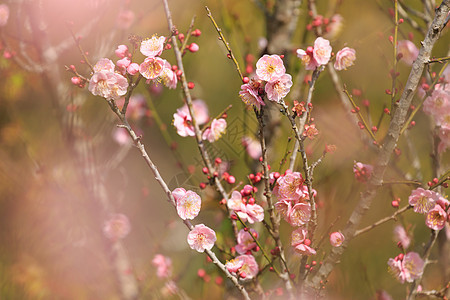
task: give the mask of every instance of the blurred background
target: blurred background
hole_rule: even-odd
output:
[[[88,90],[71,84],[72,74],[64,68],[73,64],[79,73],[89,78],[89,71],[72,36],[72,32],[92,64],[104,56],[116,62],[114,51],[121,44],[130,45],[130,36],[148,38],[155,34],[169,36],[162,1],[38,0],[1,2],[8,5],[10,12],[7,24],[0,28],[2,40],[0,44],[0,190],[0,299],[124,299],[118,280],[124,274],[139,290],[141,299],[178,299],[157,275],[152,260],[157,253],[170,257],[173,263],[173,281],[192,299],[218,299],[238,296],[216,267],[186,244],[188,230],[181,222],[137,150],[117,128],[118,121],[103,98],[91,96]],[[228,172],[247,185],[247,174],[260,171],[258,162],[249,156],[241,142],[244,135],[257,140],[257,122],[252,110],[247,110],[238,95],[241,81],[205,11],[207,5],[227,38],[243,70],[254,65],[267,48],[266,18],[257,1],[222,0],[184,1],[171,0],[169,4],[178,30],[186,33],[195,15],[194,29],[201,30],[201,36],[189,38],[200,46],[199,52],[184,54],[184,64],[188,81],[194,82],[193,97],[204,100],[213,119],[229,105],[227,133],[218,141],[207,146],[211,156],[220,158],[227,163]],[[307,152],[312,162],[318,159],[328,144],[336,145],[336,152],[327,155],[314,174],[314,188],[318,191],[319,217],[318,238],[329,233],[329,225],[334,222],[332,231],[342,230],[365,185],[355,180],[352,170],[355,161],[373,165],[376,154],[340,98],[326,69],[318,79],[312,101],[314,108],[312,114],[320,134],[313,140],[306,140]],[[392,33],[392,1],[328,0],[317,3],[317,13],[329,18],[338,13],[342,19],[341,27],[327,36],[335,53],[345,46],[356,49],[356,65],[338,73],[371,125],[380,125],[376,134],[380,140],[387,131],[389,117],[382,110],[390,105],[390,97],[384,90],[392,88],[393,48],[388,38]],[[218,246],[228,251],[233,245],[230,225],[220,201],[220,196],[209,186],[202,190],[198,184],[207,181],[201,170],[203,166],[194,138],[180,138],[172,124],[173,114],[184,104],[181,89],[169,90],[161,85],[148,85],[141,82],[133,94],[143,99],[131,121],[133,127],[141,135],[147,151],[171,189],[182,187],[196,191],[202,196],[202,210],[194,224],[205,223],[218,233]],[[409,211],[393,222],[389,222],[354,240],[329,279],[326,299],[376,299],[377,291],[385,290],[395,299],[405,299],[406,285],[399,284],[387,270],[387,261],[400,253],[392,234],[395,224],[403,224],[413,239],[411,250],[420,253],[430,234],[422,217]],[[414,119],[415,124],[401,139],[385,178],[389,180],[417,180],[424,184],[449,169],[449,153],[441,153],[439,166],[434,160],[433,121],[420,110]],[[306,99],[308,74],[295,56],[295,49],[313,45],[315,34],[305,29],[312,22],[305,0],[299,8],[299,20],[285,58],[296,89],[285,99],[289,104]],[[406,206],[413,185],[391,185],[380,190],[362,226],[366,226],[395,212],[390,201],[400,197],[400,207]],[[280,117],[270,137],[269,161],[273,170],[284,172],[289,165],[283,160],[294,144],[288,121]],[[127,215],[132,230],[121,242],[121,251],[116,249],[103,233],[104,223],[115,213]],[[440,289],[448,278],[448,261],[427,267],[423,286],[427,289]],[[282,235],[290,268],[297,271],[301,258],[289,248],[291,227],[282,220]],[[399,40],[411,39],[418,47],[424,36],[406,21],[399,28]],[[273,291],[282,286],[275,275],[266,271],[260,279],[263,288]],[[436,57],[447,56],[449,37],[447,28],[432,53]],[[400,62],[397,88],[401,91],[411,67]],[[436,260],[447,242],[444,235],[430,257]],[[331,247],[325,241],[314,259],[321,261]],[[269,252],[274,246],[262,226],[259,230]],[[115,258],[125,257],[126,266],[118,276]],[[415,10],[422,11],[422,1],[407,1]],[[165,51],[163,57],[176,65],[172,51]],[[277,1],[260,1],[270,10]],[[258,263],[265,264],[261,253],[254,253]],[[440,65],[432,65],[430,71],[440,72]],[[425,23],[414,17],[419,27],[426,28]],[[295,166],[295,171],[302,171],[300,159]],[[268,109],[276,112],[279,108],[269,103]],[[198,276],[198,269],[206,270],[206,276]],[[253,55],[253,61],[245,62],[246,55]],[[137,52],[138,63],[144,58]],[[273,299],[285,297],[272,294]],[[222,261],[230,258],[221,254]]]

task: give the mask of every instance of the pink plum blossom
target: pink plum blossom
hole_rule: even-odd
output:
[[[335,70],[345,70],[349,67],[353,65],[355,60],[356,60],[356,51],[353,49],[348,47],[344,47],[344,48],[338,51],[336,55],[336,60],[334,66]]]
[[[164,279],[165,278],[170,278],[172,274],[172,263],[171,259],[160,254],[156,254],[153,259],[152,263],[157,269],[156,273],[157,273],[158,278]]]
[[[291,245],[295,247],[296,246],[303,243],[305,241],[307,233],[306,229],[302,227],[300,227],[292,232],[291,237]]]
[[[315,59],[313,55],[313,47],[308,47],[306,51],[302,49],[297,49],[297,57],[301,60],[303,65],[305,65],[305,69],[308,70],[315,70],[319,65],[317,61]]]
[[[129,50],[127,46],[125,45],[119,45],[115,51],[116,56],[121,59],[128,56],[129,54]]]
[[[291,85],[292,86],[293,85],[292,80],[292,76],[288,74],[283,74],[279,79],[271,82],[268,82],[265,86],[265,92],[267,93],[267,97],[270,101],[274,101],[278,103],[282,99],[289,93]]]
[[[274,204],[275,208],[280,215],[284,218],[286,222],[289,222],[289,213],[291,209],[292,205],[291,206],[291,201],[285,200],[280,200]]]
[[[373,166],[359,162],[355,162],[353,168],[353,170],[356,180],[363,183],[367,182],[370,178],[372,174],[373,170]]]
[[[164,36],[157,37],[159,36],[155,35],[148,39],[144,40],[141,42],[140,51],[142,54],[148,57],[153,58],[157,56],[160,56],[164,48],[164,43],[166,39]]]
[[[260,142],[255,140],[248,136],[243,136],[241,140],[242,144],[245,148],[249,156],[254,159],[259,159],[260,156],[261,158],[262,153],[261,146]]]
[[[126,57],[124,57],[116,62],[117,67],[121,74],[124,75],[125,75],[128,67],[131,63],[131,62],[130,58]]]
[[[239,273],[242,279],[247,280],[249,280],[253,278],[258,274],[259,270],[258,264],[257,263],[255,259],[252,255],[241,255],[237,257],[236,256],[235,260],[244,262],[243,263],[243,264],[239,270]]]
[[[177,212],[180,218],[184,220],[189,219],[193,219],[199,214],[201,206],[201,197],[196,193],[192,191],[188,191],[182,196],[177,198],[176,202],[177,208]]]
[[[139,70],[143,77],[144,77],[151,80],[158,78],[163,72],[166,64],[165,60],[158,57],[147,57],[144,61],[144,62],[140,64],[140,70]]]
[[[199,252],[203,252],[206,250],[211,250],[216,240],[216,235],[214,231],[208,227],[203,224],[198,224],[200,225],[195,225],[193,229],[188,233],[187,241],[190,247],[195,250]]]
[[[248,204],[247,203],[246,208],[247,219],[250,224],[252,224],[256,222],[260,222],[264,220],[264,210],[260,205],[256,204]]]
[[[121,96],[126,94],[128,86],[128,82],[126,78],[119,74],[114,72],[106,71],[101,71],[93,74],[90,80],[88,89],[93,95],[100,96],[106,99],[111,100],[116,100]]]
[[[340,232],[334,232],[330,234],[330,242],[333,247],[340,247],[344,241],[345,239],[344,235]]]
[[[108,239],[115,241],[119,239],[122,239],[128,235],[131,230],[131,226],[128,218],[123,214],[114,214],[110,216],[110,217],[104,224],[103,228],[103,232]]]
[[[300,254],[303,255],[309,256],[314,255],[316,254],[316,250],[303,243],[302,244],[296,245],[294,248],[295,251]]]
[[[233,259],[226,262],[225,266],[228,271],[233,274],[237,274],[241,268],[244,264],[244,260],[240,259]]]
[[[304,225],[310,220],[311,214],[311,207],[309,203],[303,203],[302,202],[295,204],[288,212],[288,222],[293,226],[300,226]]]
[[[5,4],[0,4],[0,27],[2,27],[6,25],[8,21],[9,15],[10,14],[9,7]]]
[[[236,251],[240,254],[245,254],[255,248],[256,248],[257,245],[252,237],[252,234],[255,238],[259,237],[256,231],[257,230],[251,229],[248,231],[243,230],[245,229],[241,229],[238,233],[237,237],[237,241],[238,243],[235,247]]]
[[[160,76],[165,86],[166,86],[171,89],[175,89],[177,85],[178,80],[177,79],[176,73],[174,72],[173,71],[170,64],[170,63],[167,62],[167,60],[162,73]]]
[[[239,93],[239,95],[242,100],[247,106],[251,106],[252,105],[256,107],[259,110],[262,104],[264,106],[265,104],[260,95],[261,82],[256,80],[252,79],[249,83],[241,85],[241,90]]]
[[[227,206],[230,210],[237,211],[245,211],[245,205],[242,200],[242,194],[237,191],[233,191],[231,196],[228,200],[227,202]]]
[[[268,55],[266,54],[257,61],[256,66],[256,74],[260,80],[263,80],[268,82],[272,82],[276,81],[281,78],[281,76],[285,74],[286,70],[283,63],[282,59],[277,55]]]
[[[173,114],[174,119],[173,124],[176,128],[179,135],[183,137],[190,136],[195,136],[194,126],[192,124],[192,119],[188,112],[185,111],[181,109],[177,109],[177,113]]]
[[[408,234],[403,226],[399,225],[397,225],[394,229],[394,240],[398,243],[400,243],[402,248],[406,250],[409,246],[411,242],[411,240]]]
[[[245,204],[242,200],[242,194],[236,191],[233,191],[232,196],[228,200],[227,204],[228,208],[236,213],[243,222],[247,221],[251,224],[257,222],[261,222],[264,218],[264,209],[260,205],[256,204]]]
[[[448,216],[446,212],[441,205],[437,204],[436,204],[433,209],[429,210],[426,216],[426,219],[425,224],[431,229],[435,230],[439,230],[443,229],[447,220]]]
[[[408,40],[402,40],[398,41],[398,48],[397,52],[402,54],[402,58],[401,61],[408,65],[412,65],[414,61],[417,57],[419,53],[419,49],[416,47],[414,43]]]
[[[430,190],[425,190],[422,188],[418,188],[414,190],[413,190],[411,194],[408,199],[410,205],[414,207],[414,211],[418,213],[425,214],[435,207],[436,202],[439,198],[438,194]]]
[[[412,282],[416,279],[420,278],[423,272],[424,262],[416,252],[410,252],[405,255],[401,254],[394,259],[390,258],[388,264],[390,271],[401,283],[408,282]]]
[[[315,41],[314,43],[313,56],[316,62],[320,65],[326,65],[329,61],[331,57],[332,48],[329,41],[321,37],[318,37]]]
[[[118,27],[121,29],[128,29],[132,24],[135,18],[135,15],[133,11],[127,9],[125,10],[121,10],[119,14],[118,15],[116,22]]]
[[[444,111],[448,111],[450,108],[450,90],[445,90],[438,87],[432,92],[431,96],[427,97],[424,102],[423,104],[423,108],[424,112],[436,118],[437,117]]]
[[[183,188],[177,188],[175,189],[171,192],[173,197],[174,197],[175,201],[179,201],[177,200],[179,199],[186,195],[187,191]]]
[[[94,65],[93,70],[94,68],[94,73],[101,72],[101,71],[114,72],[115,68],[115,66],[113,62],[110,59],[106,58],[102,58]]]
[[[279,200],[297,200],[306,198],[310,198],[309,197],[308,193],[305,194],[305,190],[303,184],[304,180],[301,173],[297,172],[292,172],[289,170],[285,175],[280,177],[277,181],[273,193]]]
[[[127,68],[127,72],[131,75],[135,75],[139,73],[140,68],[139,64],[135,63],[131,63]]]
[[[218,140],[221,136],[225,133],[227,124],[226,120],[222,118],[218,119],[214,119],[211,123],[211,126],[204,131],[203,136],[203,140],[207,140],[211,143]]]

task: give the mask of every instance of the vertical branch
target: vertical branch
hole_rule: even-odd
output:
[[[434,45],[441,33],[445,19],[450,9],[450,0],[444,0],[436,10],[436,15],[429,29],[420,49],[418,57],[413,64],[411,71],[403,92],[398,103],[398,106],[391,120],[388,132],[382,147],[378,154],[378,158],[376,162],[373,174],[367,185],[367,189],[361,196],[360,200],[349,219],[343,233],[346,238],[342,246],[333,248],[330,254],[314,276],[310,277],[306,283],[309,289],[308,292],[314,294],[314,290],[319,291],[321,284],[329,275],[352,239],[361,220],[370,207],[378,189],[382,185],[384,175],[392,153],[400,136],[400,131],[405,121],[408,110],[426,63],[428,62]]]

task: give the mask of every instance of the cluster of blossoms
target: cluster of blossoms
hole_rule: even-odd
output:
[[[416,279],[420,278],[422,275],[424,267],[424,262],[419,255],[415,252],[409,252],[406,254],[400,254],[393,259],[391,257],[388,261],[389,271],[402,283],[406,282],[412,282]]]
[[[450,147],[450,67],[447,67],[444,71],[443,75],[439,81],[440,83],[435,85],[435,87],[430,96],[426,98],[423,104],[423,108],[424,112],[432,116],[433,116],[436,126],[438,127],[440,142],[438,146],[438,152],[441,153],[445,151]]]
[[[264,218],[264,209],[259,205],[255,203],[255,199],[252,197],[250,197],[254,190],[252,186],[246,185],[241,192],[235,191],[234,190],[232,194],[227,203],[228,208],[232,211],[244,222],[248,221],[251,225],[256,222],[261,222]]]
[[[259,268],[254,256],[250,255],[240,255],[233,259],[226,262],[225,266],[230,273],[236,275],[240,278],[244,280],[249,280],[255,277],[259,273]]]
[[[159,37],[155,35],[154,36],[141,42],[140,51],[146,57],[141,64],[132,61],[132,55],[126,45],[119,45],[115,51],[116,56],[119,58],[115,65],[109,58],[102,58],[95,64],[92,77],[89,81],[89,91],[94,95],[100,96],[108,100],[116,100],[121,96],[125,95],[129,84],[126,76],[127,74],[133,76],[140,73],[143,77],[147,79],[147,84],[151,81],[157,82],[163,82],[168,88],[175,89],[177,85],[178,79],[176,70],[176,66],[172,66],[169,62],[160,57],[164,49],[166,38],[163,36]],[[75,85],[82,86],[81,78],[73,76],[72,81]]]
[[[292,235],[292,244],[297,252],[308,255],[315,254],[315,250],[310,247],[310,240],[306,238],[307,232],[305,228],[311,217],[311,212],[310,197],[308,187],[304,184],[304,180],[301,173],[287,170],[284,175],[279,177],[276,181],[275,186],[272,193],[277,197],[278,201],[274,206],[284,219],[292,226],[300,228],[295,230]],[[317,193],[313,189],[312,194]]]
[[[408,200],[410,205],[414,207],[414,211],[417,213],[425,214],[426,216],[425,224],[431,229],[436,230],[440,230],[444,228],[446,222],[450,222],[450,216],[448,213],[450,202],[438,193],[430,190],[425,190],[422,188],[418,188],[413,190]]]
[[[113,241],[116,241],[125,237],[130,233],[131,229],[130,221],[129,220],[125,215],[121,214],[114,214],[110,216],[110,218],[104,223],[103,228],[103,232],[105,236],[109,239]]]
[[[332,48],[329,41],[321,37],[319,37],[315,40],[313,48],[312,46],[307,47],[306,51],[302,49],[297,49],[297,55],[301,60],[304,65],[306,70],[315,70],[317,67],[326,65],[330,61],[332,53]],[[356,52],[353,48],[345,47],[338,51],[336,55],[336,60],[334,66],[335,70],[345,70],[352,65],[356,59]]]
[[[195,136],[195,131],[194,127],[192,123],[192,116],[190,115],[188,107],[186,103],[184,106],[178,109],[176,113],[173,114],[174,119],[173,124],[176,128],[179,135],[183,137],[190,136]],[[207,140],[211,143],[218,140],[226,131],[227,123],[224,117],[216,119],[213,119],[207,127],[203,130],[202,139]],[[209,122],[210,119],[208,109],[204,101],[199,99],[193,101],[192,105],[194,117],[196,121],[199,126],[203,125]]]
[[[244,103],[249,106],[253,105],[258,109],[260,109],[261,105],[265,105],[263,98],[266,96],[268,100],[279,103],[281,99],[287,96],[293,83],[292,82],[292,76],[286,73],[286,69],[281,57],[278,55],[265,55],[259,59],[256,64],[256,75],[248,82],[241,85],[241,89],[239,95]]]

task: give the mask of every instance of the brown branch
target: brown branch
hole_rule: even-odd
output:
[[[369,231],[380,225],[385,223],[391,220],[396,220],[397,216],[400,215],[405,212],[409,209],[413,207],[409,205],[398,210],[392,215],[384,218],[362,229],[356,231],[354,235],[354,237]]]

